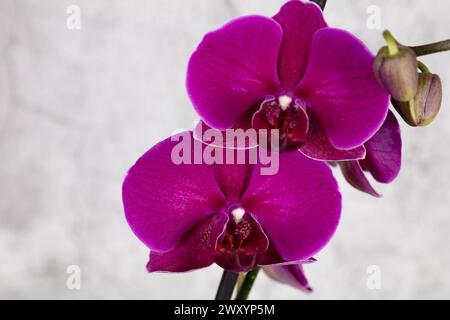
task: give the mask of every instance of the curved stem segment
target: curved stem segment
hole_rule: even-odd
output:
[[[311,0],[311,1],[316,3],[322,10],[323,11],[327,2],[327,0]]]
[[[237,292],[236,300],[247,300],[248,297],[260,269],[260,268],[257,267],[251,271],[247,273],[247,274],[238,293]]]
[[[239,274],[231,271],[224,270],[222,276],[217,292],[215,299],[216,300],[231,300],[235,285]]]
[[[418,60],[417,59],[418,67],[420,70],[421,71],[424,73],[428,73],[430,72],[426,65],[420,61]]]
[[[416,54],[416,56],[422,56],[439,52],[448,51],[450,50],[450,39],[446,40],[423,45],[410,47]]]

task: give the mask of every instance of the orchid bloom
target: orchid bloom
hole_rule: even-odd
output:
[[[252,270],[255,266],[297,264],[306,262],[330,240],[337,226],[341,210],[341,198],[336,181],[326,163],[312,160],[297,152],[279,154],[280,169],[276,175],[260,175],[260,164],[174,164],[170,155],[176,143],[169,138],[159,143],[144,154],[130,170],[123,184],[123,200],[127,221],[137,237],[151,249],[147,270],[152,271],[182,272],[205,267],[215,263],[227,270],[242,272]],[[192,138],[192,144],[206,145]]]
[[[384,123],[380,129],[369,141],[364,144],[367,151],[366,158],[358,161],[347,161],[339,162],[340,167],[346,180],[354,187],[359,190],[379,198],[380,195],[371,185],[369,181],[365,176],[364,171],[368,171],[376,181],[383,183],[388,183],[394,180],[399,173],[401,165],[401,150],[402,144],[399,125],[393,113],[389,111],[388,115]]]
[[[364,143],[378,131],[387,115],[389,96],[376,80],[373,70],[374,57],[361,41],[346,31],[328,27],[317,4],[293,0],[286,3],[273,18],[258,16],[246,16],[233,20],[221,28],[206,35],[190,59],[186,83],[190,98],[196,110],[206,124],[219,130],[234,127],[261,129],[279,129],[280,147],[285,150],[298,149],[310,158],[331,161],[361,159],[365,156]]]

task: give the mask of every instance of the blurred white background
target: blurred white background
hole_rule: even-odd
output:
[[[145,272],[148,250],[133,235],[124,219],[121,197],[121,184],[127,170],[142,153],[177,129],[190,129],[197,118],[187,96],[184,84],[187,61],[204,34],[237,16],[256,13],[271,16],[277,12],[283,0],[192,0],[188,1],[144,0],[40,0],[0,0],[0,298],[117,299],[213,298],[222,271],[216,266],[187,274],[149,274]],[[450,53],[441,53],[421,59],[443,80],[444,98],[440,115],[430,127],[415,129],[403,125],[404,157],[402,172],[396,181],[386,186],[376,186],[385,196],[381,199],[372,198],[348,187],[337,172],[344,198],[344,209],[341,224],[330,245],[317,256],[318,262],[305,268],[314,291],[310,296],[272,281],[260,274],[250,298],[273,299],[413,299],[450,298],[450,166],[450,109]],[[374,52],[383,45],[381,31],[388,28],[405,44],[420,44],[450,38],[449,1],[329,0],[325,12],[329,25],[346,29],[360,37]],[[70,30],[66,27],[67,7],[73,4],[81,8],[81,30]],[[69,290],[66,286],[68,265],[78,265],[81,269],[81,290]],[[373,291],[367,287],[367,268],[372,265],[380,266],[382,288]],[[369,29],[367,8],[373,4],[381,8],[381,29]]]

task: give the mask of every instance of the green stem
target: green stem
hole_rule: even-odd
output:
[[[417,59],[418,67],[423,73],[428,73],[430,72],[426,65],[420,61],[418,60]]]
[[[431,54],[439,52],[449,51],[450,49],[450,39],[446,40],[423,45],[410,47],[416,54],[416,56],[422,56]]]
[[[323,11],[327,2],[327,0],[311,0],[311,1],[316,3],[322,10]]]
[[[247,273],[240,289],[237,294],[236,299],[237,300],[247,300],[248,297],[260,269],[261,268],[257,267],[251,271]]]

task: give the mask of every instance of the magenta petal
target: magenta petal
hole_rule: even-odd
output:
[[[281,256],[274,246],[272,241],[269,240],[269,246],[266,252],[265,253],[263,260],[258,264],[262,266],[269,265],[279,265],[289,263],[283,258]]]
[[[178,245],[172,250],[166,253],[160,253],[152,251],[150,255],[150,260],[147,265],[148,272],[158,271],[177,272],[183,272],[210,266],[214,261],[214,255],[218,239],[224,231],[228,218],[226,214],[222,213],[218,213],[207,218],[188,232],[185,235]]]
[[[235,203],[238,203],[246,188],[252,172],[252,166],[245,164],[225,164],[221,165],[215,165],[215,171],[216,179],[220,188],[228,200]]]
[[[236,139],[235,134],[237,134],[239,129],[245,131],[251,128],[250,125],[250,120],[242,119],[236,123],[235,127],[229,129],[223,130],[214,129],[207,125],[204,121],[200,120],[196,125],[193,131],[194,138],[206,145],[214,147],[226,148],[231,149],[246,149],[255,148],[258,144],[258,136],[249,134],[246,139],[243,141]]]
[[[283,30],[283,36],[282,43],[278,60],[279,75],[281,83],[284,89],[290,91],[295,89],[305,71],[309,57],[310,48],[313,36],[316,31],[327,26],[320,8],[316,5],[312,3],[305,3],[302,1],[291,1],[282,6],[278,14],[273,17],[281,26]]]
[[[357,161],[347,161],[343,162],[339,162],[340,167],[346,181],[355,188],[361,191],[369,194],[375,197],[379,197],[381,196],[371,185],[364,173],[359,162]]]
[[[306,102],[321,122],[332,144],[339,149],[349,149],[357,147],[363,144],[376,133],[381,126],[387,114],[389,101],[389,95],[379,84],[374,76],[373,67],[374,57],[362,42],[349,33],[340,29],[325,28],[316,32],[313,39],[310,58],[306,72],[297,89],[298,96]]]
[[[401,150],[402,144],[399,125],[393,113],[389,112],[385,121],[381,128],[365,145],[367,152],[367,156],[364,162],[367,169],[377,181],[384,183],[388,183],[395,179],[400,171],[401,163]]]
[[[281,256],[273,245],[273,243],[269,242],[269,246],[264,256],[264,259],[258,264],[261,266],[280,266],[294,264],[300,264],[298,263],[307,264],[312,263],[316,261],[315,259],[311,257],[311,258],[305,260],[291,261],[287,261],[283,258]]]
[[[234,20],[223,27],[206,35],[190,59],[187,74],[187,90],[196,110],[206,123],[215,128],[222,129],[232,127],[250,107],[260,100],[264,99],[266,95],[278,91],[279,83],[277,72],[277,59],[282,37],[282,30],[278,23],[271,19],[259,16],[249,16]]]
[[[257,145],[257,139],[254,141],[247,141],[242,145],[226,134],[228,130],[222,131],[210,127],[202,121],[198,121],[193,133],[195,139],[203,144],[203,148],[207,148],[214,149],[218,154],[216,160],[221,159],[219,163],[215,162],[214,169],[215,178],[219,187],[227,199],[232,202],[238,203],[246,188],[252,172],[252,165],[246,164],[240,164],[237,157],[239,152],[248,153],[242,149],[254,147]],[[233,163],[228,163],[227,158],[227,152],[232,152],[233,157],[229,156]],[[240,151],[235,150],[239,147]],[[219,136],[220,139],[216,140]]]
[[[172,148],[179,143],[169,138],[157,144],[143,155],[130,170],[123,184],[123,201],[127,220],[134,233],[152,250],[163,252],[172,250],[187,231],[207,217],[221,209],[225,203],[225,199],[216,182],[213,167],[206,165],[183,164],[175,165],[171,158]],[[191,133],[185,132],[176,137],[182,137],[191,141]]]
[[[337,226],[341,210],[341,196],[338,190],[338,186],[329,168],[325,163],[309,159],[296,150],[295,152],[280,154],[279,172],[275,175],[269,176],[260,176],[260,165],[255,166],[251,180],[242,200],[242,207],[257,219],[280,254],[286,261],[294,261],[307,259],[315,254],[329,241]]]
[[[291,265],[279,266],[267,266],[263,267],[263,269],[269,277],[276,281],[278,281],[296,288],[306,292],[312,292],[312,288],[310,287],[301,264],[289,264]]]
[[[303,154],[312,159],[318,160],[337,161],[363,159],[366,155],[366,150],[364,146],[359,146],[353,149],[345,150],[336,149],[330,142],[323,128],[318,120],[310,114],[309,119],[309,131],[305,143],[299,149]]]

